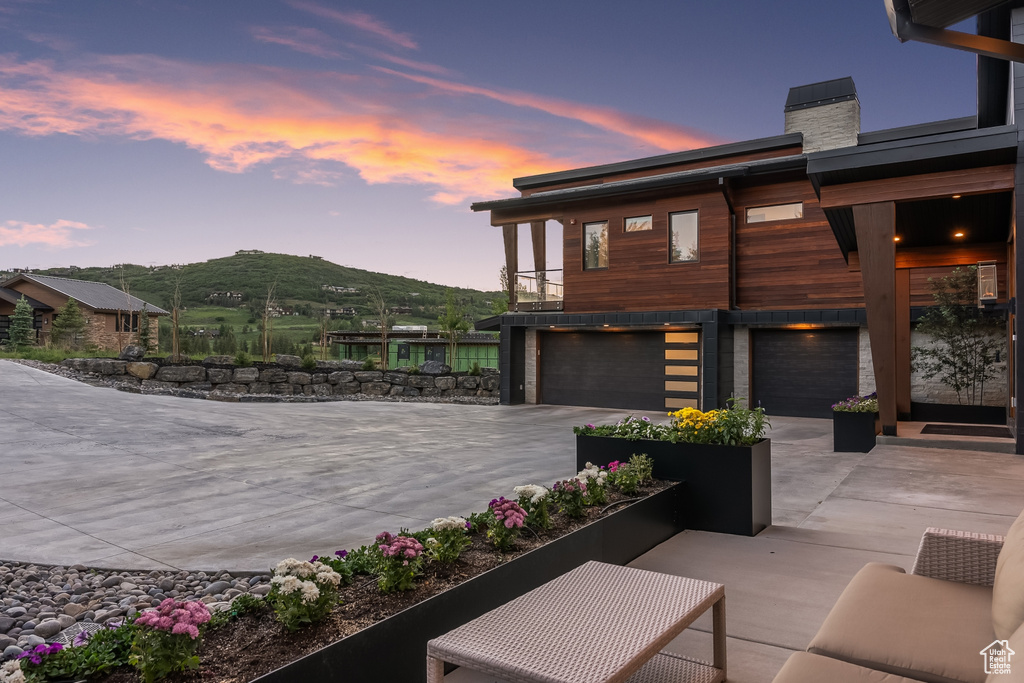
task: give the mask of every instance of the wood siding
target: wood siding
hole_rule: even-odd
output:
[[[739,188],[733,193],[737,217],[736,295],[738,308],[757,310],[790,309],[845,308],[863,306],[863,289],[860,273],[851,273],[809,181],[799,180],[783,183]],[[746,208],[803,202],[803,219],[745,224]]]
[[[720,192],[703,192],[641,202],[618,204],[592,208],[565,216],[563,233],[564,289],[564,309],[565,313],[726,308],[729,302],[729,254],[730,222],[727,204]],[[699,211],[699,262],[669,263],[669,213],[692,210]],[[583,266],[583,224],[596,221],[608,221],[609,265],[607,269],[584,271]],[[653,227],[647,231],[624,233],[624,218],[651,214]]]

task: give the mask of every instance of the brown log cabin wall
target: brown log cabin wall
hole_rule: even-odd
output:
[[[788,156],[801,153],[801,147],[795,146],[742,155],[731,156],[726,158],[720,157],[710,158],[691,162],[608,175],[600,178],[592,178],[527,189],[522,191],[522,196],[528,196],[534,193],[578,186],[597,185],[620,180],[663,174],[729,164]]]
[[[720,192],[715,191],[636,203],[611,205],[567,214],[564,219],[563,242],[565,308],[565,313],[727,308],[729,295],[729,240],[730,228],[728,207]],[[668,213],[698,209],[698,242],[700,258],[698,262],[668,263]],[[604,270],[583,270],[582,236],[584,223],[606,220],[609,224],[609,267]],[[625,217],[652,215],[652,230],[624,233]]]

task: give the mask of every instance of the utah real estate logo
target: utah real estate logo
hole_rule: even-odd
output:
[[[1011,658],[1015,653],[1009,646],[1007,640],[995,640],[980,652],[984,662],[984,674],[1011,674]]]

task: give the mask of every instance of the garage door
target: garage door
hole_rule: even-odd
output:
[[[697,331],[668,333],[643,331],[639,332],[542,332],[538,334],[538,402],[550,404],[620,408],[632,410],[663,411],[670,407],[696,406],[698,401],[699,375],[699,335]]]
[[[779,330],[751,330],[752,362],[751,393],[752,405],[761,405],[769,415],[831,418],[831,404],[858,393],[858,329]]]

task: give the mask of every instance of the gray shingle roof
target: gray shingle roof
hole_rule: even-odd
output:
[[[21,274],[17,277],[37,283],[75,299],[79,302],[97,310],[121,311],[140,311],[144,303],[148,312],[156,314],[170,314],[166,310],[133,296],[128,297],[120,290],[104,283],[86,281],[32,274]]]

